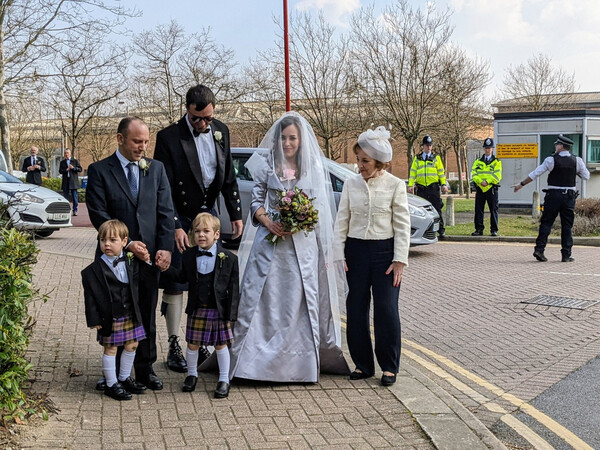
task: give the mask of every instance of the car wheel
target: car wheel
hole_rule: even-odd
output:
[[[44,238],[48,237],[53,234],[55,230],[38,230],[34,232],[35,236],[39,238]]]

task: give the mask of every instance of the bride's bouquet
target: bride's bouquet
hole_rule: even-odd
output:
[[[292,190],[280,191],[277,194],[279,197],[276,208],[277,212],[273,213],[271,218],[281,223],[284,231],[294,233],[302,231],[306,234],[313,231],[318,221],[318,210],[314,208],[313,203],[314,198],[309,198],[307,194],[297,187]],[[285,238],[270,233],[266,238],[271,244],[276,245],[278,241]]]

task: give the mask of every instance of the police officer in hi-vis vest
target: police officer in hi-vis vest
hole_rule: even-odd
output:
[[[558,214],[560,214],[561,222],[561,246],[562,262],[571,262],[575,260],[571,255],[571,249],[573,244],[572,231],[574,220],[574,214],[575,200],[578,194],[576,186],[576,176],[588,181],[590,174],[582,159],[571,154],[570,151],[574,142],[560,133],[555,143],[555,153],[545,159],[543,163],[539,166],[517,185],[512,186],[515,193],[548,170],[547,185],[539,231],[533,256],[539,261],[547,261],[544,251],[551,228]]]
[[[490,226],[491,236],[498,236],[498,190],[502,176],[502,163],[493,154],[494,146],[494,142],[492,138],[486,138],[483,145],[484,155],[475,161],[472,167],[471,178],[475,184],[476,188],[475,205],[475,214],[474,218],[475,230],[471,236],[482,236],[484,228],[484,210],[487,202],[490,212]]]
[[[425,135],[423,139],[421,147],[421,151],[413,160],[410,170],[410,174],[408,184],[408,192],[413,193],[431,202],[439,215],[439,227],[438,231],[439,239],[445,239],[445,230],[442,215],[443,202],[440,193],[440,187],[444,194],[448,192],[446,184],[445,170],[442,162],[440,156],[432,153],[433,141],[429,135]]]

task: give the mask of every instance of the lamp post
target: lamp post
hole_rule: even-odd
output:
[[[290,88],[289,60],[289,45],[288,22],[288,15],[287,0],[283,0],[284,29],[284,47],[285,69],[285,84],[286,106],[286,111],[291,111]]]

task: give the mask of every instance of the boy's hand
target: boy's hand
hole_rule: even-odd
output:
[[[101,325],[98,325],[90,327],[90,329],[100,330],[102,327]]]

